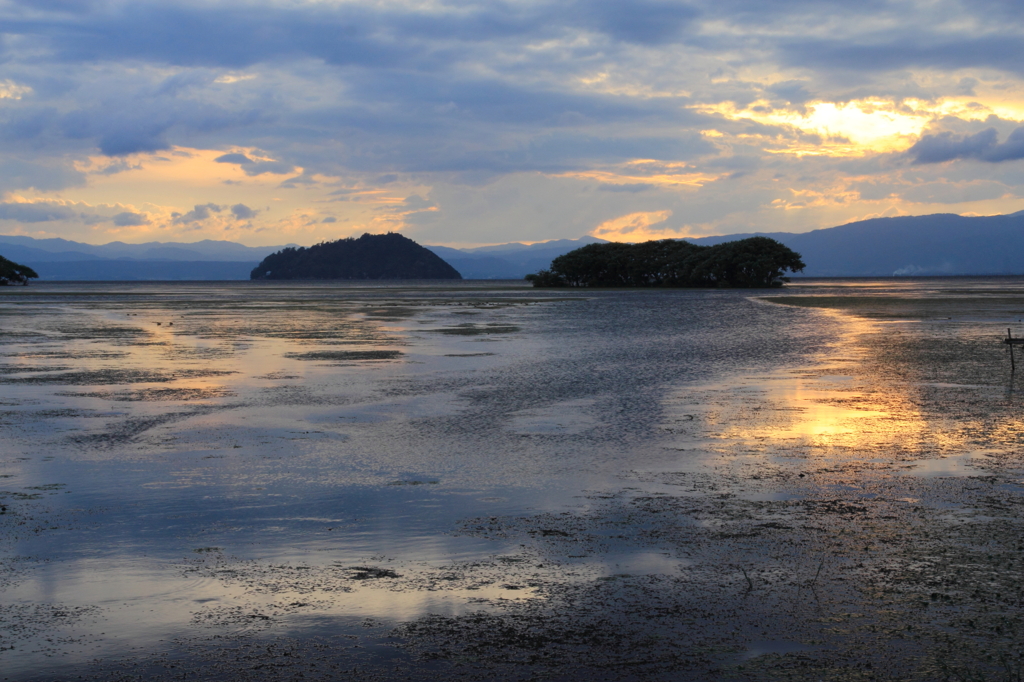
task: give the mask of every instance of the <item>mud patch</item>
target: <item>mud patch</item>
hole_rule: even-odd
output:
[[[369,350],[365,351],[316,351],[285,353],[284,357],[292,359],[312,361],[357,361],[390,360],[398,359],[404,354],[400,351],[394,350]]]
[[[515,333],[521,331],[520,327],[514,325],[497,323],[478,324],[470,323],[465,323],[454,326],[425,330],[428,331],[447,335],[466,336],[471,336],[495,334],[506,334]]]
[[[116,402],[134,402],[138,401],[151,402],[171,401],[178,402],[206,400],[225,397],[236,396],[235,392],[224,387],[211,387],[209,388],[177,388],[143,389],[131,391],[103,392],[59,392],[54,395],[70,397],[84,397],[99,398]]]
[[[28,640],[38,640],[40,635],[53,633],[47,639],[46,648],[56,652],[61,646],[80,641],[82,638],[56,634],[63,628],[80,624],[84,620],[97,618],[103,611],[99,606],[77,606],[64,604],[22,603],[5,604],[0,602],[0,650],[16,648],[22,642]]]
[[[181,369],[168,372],[160,372],[144,370],[120,369],[105,369],[88,371],[70,372],[34,377],[0,378],[0,384],[49,384],[72,385],[104,385],[142,383],[165,383],[183,379],[215,377],[236,374],[234,370],[192,369]]]

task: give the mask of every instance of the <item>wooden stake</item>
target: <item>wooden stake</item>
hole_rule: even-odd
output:
[[[1007,343],[1009,347],[1011,363],[1011,373],[1015,373],[1015,363],[1013,351],[1013,341],[1011,331],[1009,327],[1008,330]]]

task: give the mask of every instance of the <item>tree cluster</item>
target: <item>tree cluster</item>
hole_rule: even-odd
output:
[[[30,278],[39,278],[38,274],[30,267],[16,263],[0,256],[0,286],[15,284],[27,285]]]
[[[754,288],[777,287],[790,280],[784,276],[787,271],[800,272],[805,266],[800,255],[777,241],[766,237],[753,237],[711,246],[701,246],[686,241],[666,239],[634,244],[612,243],[587,245],[553,259],[550,269],[525,277],[537,287],[725,287]]]
[[[251,273],[250,279],[289,280],[345,279],[356,280],[405,279],[461,279],[461,275],[454,268],[428,249],[397,233],[389,233],[382,235],[364,234],[360,237],[321,243],[310,247],[289,247],[266,257]]]

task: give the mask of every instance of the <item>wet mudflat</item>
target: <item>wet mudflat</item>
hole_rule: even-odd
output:
[[[1000,339],[1009,325],[1024,336],[1024,279],[805,281],[781,291],[539,291],[508,284],[366,286],[215,284],[48,284],[0,291],[0,679],[596,679],[1019,680],[1024,666],[1024,467],[1020,393]]]

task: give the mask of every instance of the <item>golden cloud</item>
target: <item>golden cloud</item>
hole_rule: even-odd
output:
[[[636,212],[617,217],[602,223],[589,233],[591,236],[617,242],[641,242],[655,239],[676,238],[682,236],[676,230],[666,229],[651,229],[652,226],[662,223],[672,216],[672,210],[662,210],[660,211]]]
[[[948,98],[935,101],[912,99],[899,100],[865,99],[843,102],[820,101],[807,104],[801,109],[773,107],[768,101],[760,100],[740,109],[730,102],[695,108],[701,113],[718,115],[731,121],[747,120],[791,130],[792,136],[761,137],[767,152],[800,156],[817,155],[837,157],[860,156],[872,153],[904,152],[938,119],[949,116],[971,121],[984,120],[993,114],[1007,120],[1024,121],[1024,106],[1009,102],[980,102],[976,99],[960,98]],[[807,136],[815,136],[818,140],[808,141]]]

